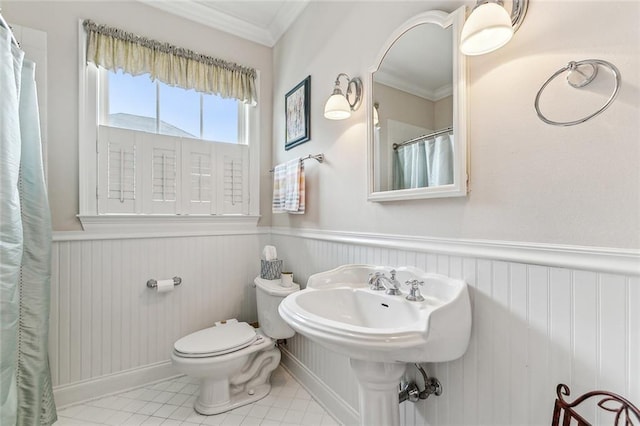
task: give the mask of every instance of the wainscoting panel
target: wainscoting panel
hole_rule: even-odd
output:
[[[216,321],[234,317],[249,321],[256,321],[254,277],[259,274],[259,259],[262,247],[267,241],[268,235],[255,232],[251,234],[152,238],[92,239],[85,240],[74,237],[68,240],[58,235],[53,244],[50,339],[50,360],[54,387],[59,391],[66,386],[87,382],[100,383],[100,379],[157,365],[165,372],[174,341],[191,332],[211,325]],[[146,287],[147,279],[168,279],[174,276],[182,277],[182,284],[169,293],[159,293]]]
[[[470,286],[473,315],[473,331],[468,351],[462,358],[449,363],[427,364],[428,372],[442,381],[445,394],[414,404],[406,402],[401,405],[401,424],[406,425],[541,425],[550,423],[556,384],[567,383],[575,395],[598,388],[620,393],[640,405],[640,281],[634,271],[639,258],[636,252],[620,253],[621,260],[610,253],[576,249],[562,261],[551,260],[549,265],[541,264],[540,259],[553,257],[553,247],[539,256],[540,247],[535,247],[535,262],[510,261],[509,247],[501,248],[499,256],[470,256],[468,251],[442,250],[447,254],[440,254],[427,243],[423,249],[414,241],[411,250],[398,249],[403,241],[391,241],[387,247],[380,243],[382,237],[369,240],[344,235],[273,229],[271,239],[298,283],[305,283],[311,274],[349,263],[363,263],[396,266],[412,265],[425,270],[464,279]],[[324,349],[297,334],[288,344],[289,353],[334,391],[349,405],[357,410],[358,392],[347,359]],[[415,368],[411,365],[406,373],[422,385]],[[517,256],[525,261],[527,251],[519,246]],[[593,265],[588,269],[569,267],[585,263]],[[616,273],[607,273],[607,265],[623,265],[612,269]],[[566,261],[566,267],[557,266]]]

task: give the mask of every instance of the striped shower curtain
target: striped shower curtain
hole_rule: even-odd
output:
[[[24,58],[24,52],[11,43],[10,31],[0,26],[0,425],[51,425],[56,419],[48,361],[48,323],[50,303],[51,222],[42,163],[40,131],[35,82],[35,65]]]

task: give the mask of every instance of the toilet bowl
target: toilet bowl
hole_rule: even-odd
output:
[[[276,339],[291,338],[296,333],[279,316],[277,309],[283,298],[300,289],[297,284],[286,288],[281,286],[279,280],[266,280],[255,278],[259,322],[261,327],[257,330],[247,323],[231,319],[188,335],[175,342],[171,358],[174,367],[180,372],[200,380],[200,393],[193,406],[197,412],[204,415],[218,414],[261,399],[269,393],[271,386],[269,381],[272,371],[279,365],[281,354],[276,345]]]

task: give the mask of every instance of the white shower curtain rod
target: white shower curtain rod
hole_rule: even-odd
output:
[[[4,18],[0,12],[0,25],[7,29],[10,33],[12,42],[18,47],[20,47],[20,46],[11,28],[7,22]]]
[[[446,133],[452,132],[453,127],[448,127],[443,129],[427,134],[399,143],[392,144],[393,150],[397,150],[400,147],[411,144],[417,142]]]

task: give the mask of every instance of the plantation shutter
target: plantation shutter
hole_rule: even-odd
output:
[[[214,167],[215,163],[214,152],[215,144],[206,142],[192,141],[188,143],[183,143],[182,151],[183,163],[184,165],[182,175],[182,191],[183,209],[184,213],[193,214],[214,214],[215,200],[215,171]]]
[[[145,168],[144,172],[145,180],[145,213],[156,214],[179,214],[178,190],[180,177],[179,172],[181,159],[180,152],[180,139],[172,136],[149,134],[144,134],[143,138],[145,150]]]
[[[221,182],[221,193],[219,194],[218,201],[219,206],[218,210],[220,214],[248,214],[248,150],[246,146],[223,144],[218,144],[218,149],[217,156],[219,163],[219,177],[218,181]]]
[[[103,126],[98,127],[98,214],[235,215],[249,214],[249,146],[235,144],[208,142],[174,136],[153,134],[126,129]]]
[[[141,208],[140,195],[140,187],[142,178],[140,164],[140,151],[138,141],[135,133],[121,129],[99,126],[98,135],[98,209],[99,213],[138,213]]]

